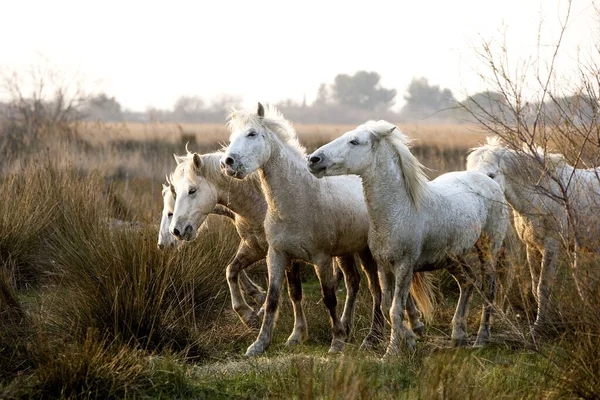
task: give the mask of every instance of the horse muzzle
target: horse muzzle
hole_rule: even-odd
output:
[[[244,179],[246,175],[243,167],[239,161],[237,161],[237,156],[233,155],[224,155],[220,160],[220,167],[223,172],[227,175],[234,178],[240,179]]]
[[[182,231],[176,227],[171,233],[179,240],[190,241],[194,239],[194,229],[192,225],[187,225]]]
[[[312,154],[307,157],[307,165],[309,170],[314,176],[318,178],[322,178],[326,174],[327,166],[322,155],[316,154]]]

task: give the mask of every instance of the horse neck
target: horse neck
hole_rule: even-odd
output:
[[[367,171],[361,174],[365,199],[372,229],[378,232],[382,231],[393,221],[410,224],[413,219],[417,217],[417,210],[407,191],[400,167],[394,160],[397,156],[388,146],[382,143],[375,149],[374,159]]]
[[[283,143],[276,137],[271,144],[271,154],[269,159],[260,169],[262,189],[269,208],[269,212],[281,219],[289,219],[308,204],[315,204],[319,199],[319,192],[320,182],[313,176],[309,172],[306,165],[305,156],[298,151]]]
[[[211,173],[206,174],[205,178],[210,179],[217,189],[218,204],[224,206],[241,217],[247,220],[262,224],[266,213],[266,203],[260,187],[260,182],[257,181],[255,177],[251,177],[241,180],[229,177],[222,173],[218,164],[221,154],[218,153],[213,156],[217,159],[212,160],[212,154],[210,164],[206,167],[211,169]]]

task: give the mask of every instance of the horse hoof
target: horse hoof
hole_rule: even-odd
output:
[[[261,355],[264,351],[265,350],[262,345],[261,345],[256,342],[249,346],[248,348],[245,355],[248,357],[253,357]]]
[[[329,354],[338,354],[343,352],[344,346],[344,342],[340,340],[333,339],[329,350],[328,351]]]
[[[413,332],[419,337],[421,337],[424,335],[425,325],[421,322],[420,322],[413,327],[412,328]]]
[[[452,347],[464,347],[468,345],[468,342],[466,337],[461,337],[459,338],[452,338]]]
[[[370,351],[374,350],[381,342],[383,340],[376,335],[368,335],[363,341],[360,346],[359,349],[361,351]]]
[[[399,349],[396,347],[392,347],[388,346],[385,353],[382,358],[382,361],[387,361],[396,357],[399,355]]]
[[[304,334],[300,334],[292,333],[285,343],[285,346],[290,347],[291,347],[304,343],[308,337],[308,335]]]

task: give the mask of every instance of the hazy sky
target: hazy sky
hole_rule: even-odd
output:
[[[207,100],[224,92],[242,97],[246,105],[258,101],[277,102],[286,98],[314,100],[320,82],[331,83],[337,73],[353,73],[359,70],[376,71],[382,75],[382,85],[398,89],[397,104],[401,104],[403,92],[413,77],[425,76],[432,83],[450,88],[458,98],[465,91],[473,92],[482,88],[481,82],[474,70],[483,70],[474,52],[484,39],[501,38],[501,33],[506,27],[508,47],[515,59],[536,55],[539,22],[543,18],[542,45],[550,45],[556,40],[560,20],[566,15],[567,1],[550,0],[358,1],[176,1],[162,2],[140,1],[1,1],[0,32],[0,67],[20,69],[48,60],[62,70],[78,73],[90,90],[102,90],[118,99],[124,107],[141,111],[150,106],[170,108],[179,95],[200,95]],[[561,73],[568,75],[575,67],[578,46],[588,54],[600,25],[591,0],[573,0],[570,24],[564,42],[564,54],[560,61]]]

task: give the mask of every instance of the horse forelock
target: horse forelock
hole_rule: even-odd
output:
[[[255,110],[232,110],[229,116],[227,124],[232,133],[244,130],[250,127],[257,129],[264,129],[273,133],[283,142],[301,154],[306,152],[305,148],[299,142],[293,125],[287,120],[275,106],[267,104],[263,107],[265,112],[264,117],[259,117]]]
[[[208,181],[213,182],[217,182],[221,180],[232,180],[222,173],[220,169],[220,159],[224,153],[222,152],[218,152],[199,155],[202,163],[199,173],[196,169],[193,160],[194,153],[188,152],[185,156],[181,156],[182,162],[178,164],[174,171],[169,175],[168,180],[172,185],[184,177],[188,179],[190,183],[194,183],[196,177],[200,175]],[[254,184],[260,186],[260,180],[258,174],[252,173],[245,179]]]
[[[362,126],[380,140],[386,141],[397,156],[396,162],[399,163],[403,176],[406,190],[413,204],[418,208],[426,194],[427,185],[428,179],[425,173],[425,168],[419,161],[410,151],[410,147],[412,140],[393,124],[383,120],[377,121],[369,121]]]

